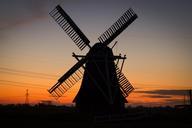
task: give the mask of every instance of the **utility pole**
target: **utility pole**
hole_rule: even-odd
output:
[[[25,98],[26,96],[25,100],[25,104],[28,105],[29,105],[29,93],[27,88],[26,91]]]
[[[192,90],[190,88],[189,93],[190,104],[192,107]]]

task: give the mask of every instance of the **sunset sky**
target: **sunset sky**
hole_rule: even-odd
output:
[[[130,105],[145,105],[147,106],[183,104],[184,95],[188,93],[184,90],[192,89],[192,14],[192,0],[99,0],[1,0],[0,3],[0,104],[17,103],[25,103],[26,88],[29,90],[29,103],[37,103],[43,100],[49,100],[61,103],[71,103],[80,86],[80,81],[57,101],[54,100],[47,91],[51,86],[57,82],[58,78],[77,62],[72,56],[72,52],[79,54],[85,54],[89,51],[86,47],[82,52],[53,19],[50,17],[49,13],[58,3],[67,12],[91,42],[91,46],[98,42],[97,38],[115,22],[125,11],[131,7],[137,14],[138,18],[124,31],[113,41],[119,41],[113,50],[114,54],[126,54],[127,58],[123,68],[123,72],[135,88],[134,92],[128,97]]]

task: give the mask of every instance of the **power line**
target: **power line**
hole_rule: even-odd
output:
[[[0,72],[9,74],[14,75],[18,75],[28,77],[33,77],[45,79],[55,79],[60,76],[54,75],[53,75],[41,73],[34,72],[21,70],[17,70],[8,68],[0,67]]]
[[[5,83],[4,82],[3,85],[10,86],[20,87],[24,88],[28,87],[36,89],[47,89],[45,88],[37,87],[29,86],[17,85]],[[0,83],[1,84],[2,86],[2,83]]]
[[[46,85],[38,84],[26,83],[13,81],[4,80],[0,80],[2,82],[6,82],[19,84],[23,84],[27,85],[38,86],[42,87],[43,86],[48,86]]]
[[[12,86],[23,87],[29,87],[33,88],[46,89],[46,88],[42,86],[47,86],[45,85],[36,84],[26,83],[11,81],[3,80],[0,80],[0,83],[1,85],[4,84]]]
[[[1,73],[5,73],[10,75],[21,76],[33,78],[44,79],[52,79],[56,80],[54,78],[46,77],[42,76],[44,77],[40,76],[38,76],[30,74],[17,73],[4,71],[0,71]]]
[[[17,72],[31,74],[39,75],[52,77],[57,77],[57,75],[53,75],[42,73],[29,71],[20,70],[12,69],[8,68],[0,67],[0,70],[4,70],[13,72]]]

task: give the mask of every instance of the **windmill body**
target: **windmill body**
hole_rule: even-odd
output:
[[[82,111],[90,111],[103,113],[105,112],[112,111],[114,112],[122,110],[124,107],[124,102],[126,101],[121,92],[117,76],[116,71],[114,60],[114,56],[112,51],[111,48],[107,47],[108,46],[101,44],[103,43],[96,43],[90,50],[87,55],[88,57],[87,63],[85,65],[85,70],[81,86],[79,91],[77,95],[74,100],[78,109]]]
[[[71,68],[59,79],[57,83],[48,90],[51,95],[57,99],[60,97],[78,82],[82,78],[83,78],[81,86],[79,91],[73,101],[78,109],[83,112],[103,113],[114,112],[121,112],[124,108],[124,103],[127,102],[126,98],[134,88],[122,72],[123,63],[126,58],[125,55],[123,58],[121,55],[117,56],[113,55],[112,48],[107,46],[124,30],[137,18],[137,16],[132,9],[128,9],[111,27],[98,38],[99,42],[95,44],[91,47],[89,44],[90,42],[88,39],[78,27],[64,10],[58,5],[49,13],[53,18],[61,27],[68,35],[79,48],[82,51],[86,46],[91,50],[85,55],[77,55],[73,52],[73,56],[79,61]],[[122,64],[120,68],[118,68],[119,59],[123,60]]]

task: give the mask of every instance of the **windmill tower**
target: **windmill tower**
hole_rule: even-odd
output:
[[[90,41],[88,39],[77,26],[65,11],[58,5],[49,13],[53,18],[61,27],[82,51],[86,46],[91,50],[85,55],[77,55],[73,52],[73,56],[79,61],[61,77],[55,85],[48,90],[51,95],[57,99],[60,97],[74,85],[82,78],[83,78],[81,86],[79,91],[73,101],[76,103],[76,106],[80,111],[89,112],[103,113],[108,112],[119,112],[124,109],[124,105],[127,101],[126,98],[134,88],[124,75],[122,72],[123,64],[126,56],[117,55],[113,55],[112,48],[108,47],[109,44],[123,31],[137,18],[137,16],[132,9],[128,9],[113,25],[98,38],[99,42],[94,44],[93,47],[89,45]],[[118,66],[119,60],[123,60],[122,64],[120,68]]]
[[[25,104],[28,105],[29,105],[29,94],[28,89],[26,89],[25,100]]]
[[[189,105],[192,106],[192,90],[190,88],[188,91],[187,89],[188,93]]]

